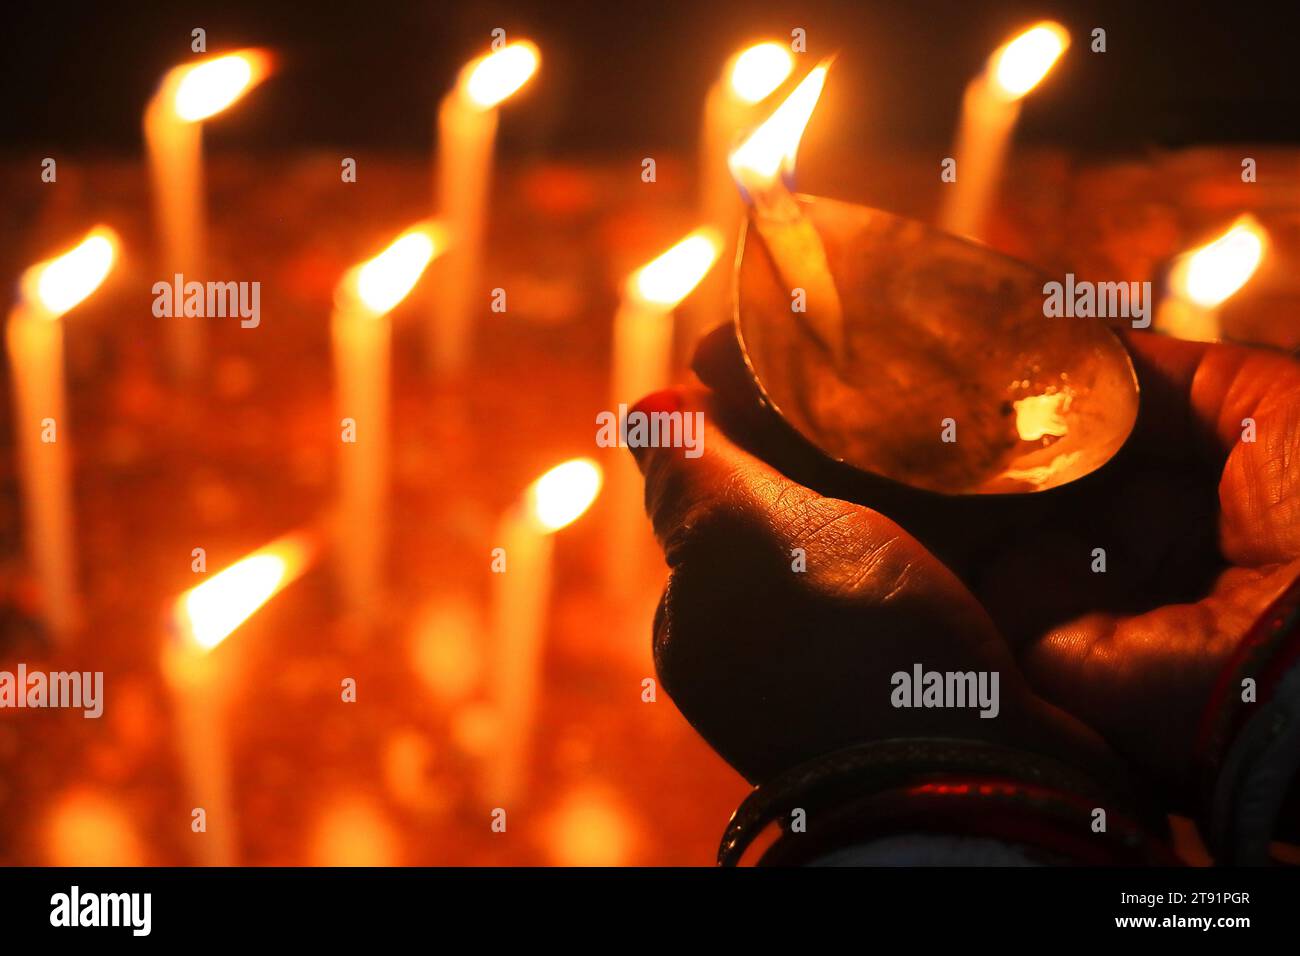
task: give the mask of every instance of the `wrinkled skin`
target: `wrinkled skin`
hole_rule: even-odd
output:
[[[1173,809],[1188,803],[1195,732],[1215,676],[1251,624],[1300,572],[1300,365],[1277,352],[1187,343],[1143,333],[1125,334],[1143,390],[1140,417],[1126,448],[1100,472],[1057,491],[1012,498],[945,499],[886,485],[821,459],[755,409],[731,333],[723,328],[702,342],[694,368],[705,385],[660,392],[642,401],[642,410],[704,410],[707,426],[704,456],[689,460],[673,448],[638,450],[649,512],[666,554],[671,576],[655,622],[655,654],[661,681],[685,715],[721,755],[753,783],[831,749],[865,740],[918,734],[978,737],[1054,755],[1099,774],[1127,766]],[[919,662],[928,670],[999,670],[1002,713],[982,720],[976,710],[894,709],[889,675]],[[807,573],[792,572],[794,548],[806,550]],[[1106,549],[1106,573],[1093,573],[1094,548]],[[1245,417],[1256,422],[1256,442],[1241,441]]]

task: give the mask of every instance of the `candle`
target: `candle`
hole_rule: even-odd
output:
[[[754,123],[758,106],[786,81],[793,69],[795,59],[787,46],[771,41],[750,46],[729,60],[721,76],[711,87],[706,97],[700,143],[699,200],[702,221],[717,230],[723,239],[721,258],[729,262],[734,256],[742,208],[729,172],[727,158],[738,136]],[[727,270],[719,270],[708,275],[692,297],[686,341],[689,345],[712,325],[728,318],[729,275]]]
[[[1020,100],[1041,81],[1069,45],[1069,35],[1060,24],[1044,20],[1026,30],[999,48],[990,58],[984,71],[969,84],[964,95],[961,121],[955,149],[956,180],[943,186],[946,192],[939,223],[947,231],[978,239],[984,237],[986,216],[996,191],[1006,150],[1020,110]]]
[[[673,312],[681,301],[702,281],[717,260],[724,242],[719,232],[704,226],[628,277],[614,321],[610,402],[623,428],[622,408],[672,383]],[[607,570],[609,583],[616,596],[625,598],[645,567],[640,557],[651,550],[646,524],[643,519],[642,484],[632,456],[621,452],[611,466],[609,491],[610,509]]]
[[[113,230],[98,225],[71,251],[27,269],[21,281],[20,299],[8,318],[6,336],[14,393],[14,424],[19,462],[19,478],[28,559],[40,585],[42,612],[46,626],[55,637],[65,637],[75,626],[77,615],[69,443],[64,376],[63,315],[89,296],[104,280],[113,266],[118,242]]]
[[[841,303],[822,240],[790,190],[798,148],[824,86],[829,64],[825,61],[810,71],[785,101],[730,155],[729,164],[734,178],[749,201],[753,225],[764,242],[785,285],[792,293],[792,310],[838,365],[843,360],[843,319]],[[794,290],[802,290],[802,309],[794,309]]]
[[[469,354],[472,316],[486,309],[490,300],[487,290],[479,287],[483,243],[499,104],[520,89],[536,71],[541,60],[537,47],[529,41],[515,41],[464,66],[455,87],[442,99],[438,115],[438,158],[436,172],[436,192],[440,218],[446,225],[453,245],[440,268],[440,290],[428,328],[430,353],[437,371],[445,376],[461,373]]]
[[[391,327],[390,312],[407,296],[431,260],[448,244],[440,227],[426,221],[405,232],[376,257],[349,270],[337,286],[331,329],[337,389],[336,394],[340,433],[340,503],[337,552],[343,587],[350,610],[366,614],[374,611],[381,596],[382,555],[387,535],[387,517],[389,414],[389,379]]]
[[[171,610],[171,633],[163,648],[162,671],[174,699],[175,729],[187,790],[195,810],[203,810],[205,830],[195,833],[201,848],[197,855],[205,866],[228,866],[235,862],[237,824],[231,795],[227,719],[231,688],[238,682],[238,658],[224,641],[268,600],[298,578],[314,560],[314,540],[303,532],[284,536],[240,560],[178,597]]]
[[[205,240],[202,157],[202,122],[225,109],[268,74],[271,60],[263,51],[249,49],[172,69],[165,75],[144,113],[144,130],[150,170],[155,217],[161,245],[159,263],[169,280],[179,273],[198,277],[205,266]],[[196,375],[202,355],[202,326],[197,319],[178,314],[168,322],[166,336],[172,373],[182,382]]]
[[[1267,244],[1267,233],[1252,215],[1242,214],[1224,234],[1200,248],[1187,252],[1175,260],[1169,274],[1168,294],[1157,310],[1155,324],[1158,331],[1181,339],[1212,342],[1220,339],[1219,307],[1249,281],[1261,264]]]
[[[590,459],[572,459],[549,470],[528,487],[521,499],[504,514],[497,529],[498,547],[504,550],[505,568],[495,576],[492,615],[494,665],[491,671],[491,696],[498,723],[498,746],[488,765],[486,795],[501,807],[522,791],[535,716],[537,688],[540,681],[544,638],[550,603],[554,533],[576,520],[588,509],[600,490],[602,475],[599,466]]]

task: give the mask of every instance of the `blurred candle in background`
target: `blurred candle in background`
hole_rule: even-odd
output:
[[[188,826],[199,846],[196,856],[204,866],[230,866],[236,862],[237,822],[231,790],[228,712],[231,702],[230,689],[238,684],[239,655],[225,643],[228,637],[263,605],[301,575],[312,564],[316,550],[314,538],[302,532],[286,535],[222,570],[179,597],[171,610],[172,631],[164,643],[161,670],[173,697],[176,744],[181,757],[187,793],[195,808],[204,810],[205,831],[195,832],[193,819],[177,819],[177,826]]]
[[[967,86],[963,101],[962,116],[955,146],[956,181],[942,184],[943,196],[940,217],[940,226],[949,232],[977,239],[985,238],[987,215],[996,195],[1006,152],[1020,109],[1020,100],[1038,85],[1069,45],[1069,35],[1062,25],[1044,20],[1024,31],[998,49],[990,58],[984,71]]]
[[[505,570],[494,574],[492,666],[490,670],[490,694],[497,722],[497,744],[488,764],[485,796],[501,806],[520,794],[524,785],[535,720],[537,691],[543,667],[543,652],[550,607],[554,542],[552,536],[586,512],[601,490],[602,472],[594,461],[584,458],[567,461],[544,473],[502,517],[497,529],[497,546],[504,550]]]
[[[734,258],[743,205],[735,189],[728,166],[728,155],[739,137],[760,118],[760,105],[787,80],[794,67],[793,54],[785,44],[769,41],[753,45],[732,57],[706,96],[700,142],[700,165],[698,176],[700,219],[718,232],[722,241],[720,257],[725,264]],[[687,361],[694,342],[706,331],[730,318],[730,270],[725,268],[711,271],[700,284],[687,309],[681,354]]]
[[[462,372],[469,356],[473,317],[487,310],[490,300],[487,288],[479,288],[499,104],[519,90],[535,73],[541,60],[537,47],[527,40],[513,42],[464,66],[453,89],[442,100],[438,115],[438,139],[435,193],[439,217],[448,229],[451,248],[438,268],[440,278],[429,325],[429,346],[435,369],[440,375],[454,376]]]
[[[408,230],[374,258],[348,271],[337,287],[331,325],[340,434],[340,504],[336,551],[344,590],[350,610],[365,614],[373,613],[382,594],[381,577],[387,529],[391,312],[410,292],[432,259],[447,246],[444,230],[428,220]]]
[[[202,140],[203,122],[231,105],[270,73],[270,57],[261,50],[247,49],[169,70],[145,110],[144,125],[159,249],[157,261],[169,283],[179,272],[188,280],[205,281],[205,215]],[[181,382],[194,378],[202,362],[203,327],[199,318],[185,316],[178,302],[176,314],[165,320],[169,363],[172,374]]]
[[[724,243],[718,231],[706,226],[693,232],[656,259],[631,274],[625,284],[614,321],[610,408],[619,417],[620,437],[624,426],[620,405],[632,405],[650,393],[672,384],[673,312],[711,270]],[[619,451],[610,467],[610,486],[608,491],[609,549],[607,568],[610,585],[616,596],[626,596],[641,576],[644,565],[642,555],[653,550],[642,506],[642,486],[634,460],[626,451]]]
[[[53,635],[64,638],[77,624],[76,566],[64,365],[63,316],[97,289],[108,275],[117,256],[118,238],[107,226],[96,226],[73,250],[29,268],[21,279],[19,300],[8,318],[6,336],[14,394],[14,416],[20,488],[28,559],[39,584],[43,619]]]
[[[1267,233],[1253,216],[1243,213],[1224,234],[1205,245],[1180,256],[1175,260],[1169,272],[1167,294],[1157,310],[1155,324],[1158,331],[1181,339],[1210,342],[1219,340],[1222,333],[1218,308],[1246,284],[1255,273],[1263,259],[1267,245]]]
[[[829,72],[830,60],[825,60],[811,70],[780,105],[728,158],[733,179],[750,205],[751,224],[768,251],[786,288],[806,291],[806,311],[792,313],[792,320],[802,322],[821,342],[837,363],[845,358],[842,306],[820,234],[803,212],[791,190],[800,143],[818,103]]]

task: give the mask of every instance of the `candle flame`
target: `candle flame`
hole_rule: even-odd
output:
[[[23,276],[22,283],[24,297],[30,304],[38,306],[44,317],[55,319],[72,309],[97,289],[111,270],[119,243],[116,233],[109,227],[101,225],[91,230],[79,244],[68,252],[30,267]]]
[[[525,40],[511,43],[499,50],[481,57],[467,65],[462,74],[463,89],[470,101],[483,110],[491,109],[520,89],[535,74],[540,62],[540,52],[534,43]]]
[[[335,303],[343,310],[351,311],[362,310],[375,319],[392,310],[408,295],[434,257],[445,250],[447,242],[443,229],[437,223],[426,221],[412,227],[403,233],[378,255],[348,271],[339,285]]]
[[[633,295],[645,303],[671,309],[690,293],[709,271],[720,254],[722,246],[721,237],[715,229],[705,227],[697,230],[633,274],[630,280],[630,289]]]
[[[1260,265],[1265,250],[1267,233],[1253,216],[1244,214],[1221,236],[1204,246],[1181,256],[1171,271],[1170,282],[1174,294],[1202,307],[1211,308],[1219,305],[1244,286]]]
[[[273,596],[298,577],[309,564],[313,549],[305,535],[295,534],[283,537],[226,568],[178,598],[175,609],[175,615],[183,636],[203,651],[211,651]]]
[[[1006,98],[1014,100],[1024,96],[1038,84],[1068,47],[1070,40],[1068,32],[1060,24],[1050,21],[1043,21],[1024,31],[996,51],[991,59],[995,86]]]
[[[597,496],[602,484],[602,473],[598,463],[588,458],[580,458],[567,461],[549,470],[533,483],[526,495],[530,512],[542,530],[548,533],[556,532],[579,518],[590,506]]]
[[[809,72],[783,103],[729,156],[729,164],[735,177],[743,184],[751,184],[761,189],[774,182],[778,174],[789,176],[792,172],[800,141],[820,97],[829,67],[828,63],[823,62]]]
[[[730,73],[730,85],[734,94],[743,101],[752,104],[757,104],[774,92],[789,76],[794,66],[793,56],[786,45],[770,41],[753,45],[742,52],[736,57]]]
[[[172,104],[176,115],[184,122],[197,122],[206,119],[228,107],[268,73],[269,59],[263,51],[246,50],[217,57],[195,65],[178,68],[168,75],[174,89]]]

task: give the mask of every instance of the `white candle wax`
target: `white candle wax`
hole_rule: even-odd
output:
[[[409,293],[435,255],[447,245],[442,227],[425,221],[402,234],[379,255],[349,271],[338,284],[331,327],[340,447],[339,478],[340,503],[336,547],[341,581],[349,609],[370,617],[379,609],[383,596],[383,560],[387,536],[391,322],[389,314]]]
[[[114,264],[118,242],[113,231],[103,226],[94,228],[78,246],[63,255],[29,268],[21,280],[21,299],[8,318],[5,335],[14,393],[14,427],[18,452],[19,477],[27,554],[40,586],[43,618],[54,637],[63,638],[75,627],[78,618],[68,422],[64,376],[64,314],[86,298],[102,283]]]
[[[1020,100],[1039,83],[1068,46],[1070,37],[1063,27],[1051,21],[1043,21],[1024,31],[995,51],[984,71],[966,87],[954,155],[956,162],[955,181],[943,183],[944,197],[940,214],[940,227],[956,234],[978,239],[984,238],[988,212],[994,200],[1011,135],[1020,112]]]
[[[202,154],[203,122],[231,104],[267,75],[271,63],[264,51],[248,49],[169,70],[144,111],[144,132],[159,246],[158,263],[167,278],[180,274],[201,282],[206,267],[203,158]],[[165,331],[169,368],[176,379],[187,382],[199,372],[203,351],[204,329],[200,319],[179,314],[166,319]]]
[[[497,738],[485,772],[485,796],[502,807],[524,790],[533,738],[552,586],[553,534],[581,516],[599,493],[602,479],[600,468],[588,459],[575,459],[557,466],[541,476],[501,518],[496,531],[495,546],[504,550],[505,569],[496,574],[493,584],[492,626],[493,640],[489,692],[496,718]]]
[[[728,156],[738,137],[758,120],[763,103],[788,77],[794,66],[793,55],[785,45],[766,41],[750,47],[730,59],[722,75],[710,88],[706,96],[701,132],[698,182],[700,219],[717,231],[723,243],[720,255],[724,263],[733,260],[744,208],[728,167]],[[685,314],[682,357],[689,359],[688,351],[702,334],[730,317],[730,271],[721,269],[707,275],[693,296]]]
[[[481,284],[483,249],[487,222],[499,104],[516,92],[536,71],[540,58],[535,44],[519,40],[468,64],[462,71],[455,86],[442,101],[438,113],[438,149],[435,182],[438,217],[446,227],[452,244],[439,268],[439,288],[429,326],[429,349],[436,373],[443,377],[454,377],[462,373],[470,355],[474,316],[486,311],[490,302],[489,289]]]

